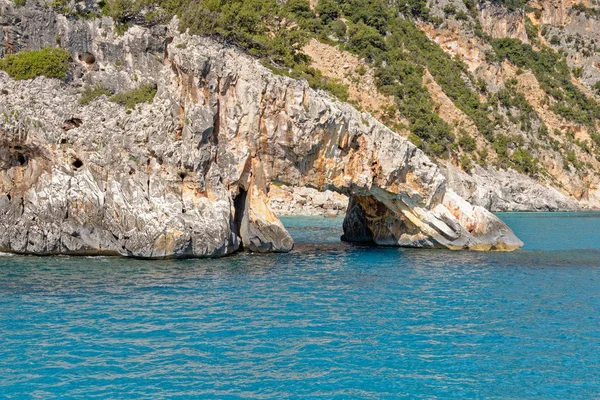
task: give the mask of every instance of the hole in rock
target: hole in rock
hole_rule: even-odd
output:
[[[19,153],[18,155],[17,153],[17,161],[21,166],[26,164],[27,160],[24,154]]]
[[[239,194],[235,197],[234,201],[234,205],[235,215],[233,223],[233,231],[237,236],[241,238],[240,229],[241,231],[241,226],[246,206],[247,191],[242,188],[239,189]],[[243,243],[240,244],[240,250],[243,250]]]
[[[82,125],[82,120],[78,118],[70,118],[72,119],[65,120],[62,127],[63,131],[67,131],[78,127]]]
[[[185,172],[179,172],[179,177],[183,180],[187,177],[187,173]]]
[[[83,165],[83,163],[80,159],[77,158],[73,161],[72,165],[75,170],[76,170],[80,169]]]
[[[78,55],[79,60],[84,62],[87,64],[94,64],[96,60],[94,55],[88,52],[84,52]]]

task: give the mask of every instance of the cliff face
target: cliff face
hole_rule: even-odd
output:
[[[41,254],[117,254],[144,257],[215,256],[229,254],[242,248],[253,251],[289,251],[294,243],[268,205],[269,182],[276,181],[293,186],[311,186],[321,190],[329,188],[353,198],[353,210],[345,222],[347,240],[356,240],[352,228],[361,225],[375,244],[482,249],[514,249],[522,244],[501,221],[481,207],[474,207],[449,190],[439,168],[416,147],[369,116],[309,88],[306,83],[275,75],[250,56],[206,38],[194,37],[157,26],[149,29],[134,26],[121,37],[115,36],[110,21],[70,21],[49,11],[30,9],[27,15],[20,11],[20,25],[10,25],[5,48],[51,47],[60,37],[60,45],[70,51],[76,62],[66,83],[53,79],[40,78],[16,82],[0,71],[0,101],[2,149],[0,153],[0,251]],[[100,85],[118,92],[152,82],[158,91],[151,104],[141,104],[129,111],[102,96],[87,105],[78,104],[83,85]],[[1,13],[4,26],[15,17],[6,3]],[[27,41],[34,32],[22,31],[35,26],[37,40]]]
[[[524,14],[523,10],[510,11],[493,3],[483,2],[479,4],[479,18],[484,32],[493,38],[516,38],[528,44],[528,39],[525,26]]]

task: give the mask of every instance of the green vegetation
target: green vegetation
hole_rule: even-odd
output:
[[[112,92],[100,86],[90,87],[91,86],[86,86],[79,101],[80,105],[86,105],[88,104],[97,98],[104,95],[107,96],[111,96]]]
[[[589,17],[596,18],[600,16],[600,10],[593,8],[586,7],[584,3],[579,3],[577,4],[576,4],[571,7],[571,11],[577,13],[575,14],[580,14],[582,13]]]
[[[148,103],[152,102],[157,91],[156,86],[151,84],[142,84],[139,88],[126,92],[121,92],[114,95],[109,98],[109,101],[125,106],[128,109],[132,109],[138,104],[147,102]]]
[[[542,89],[557,102],[553,106],[554,111],[566,119],[587,126],[593,130],[596,118],[600,117],[600,109],[597,103],[589,100],[571,81],[571,75],[565,59],[558,53],[548,48],[543,48],[539,51],[535,51],[531,46],[516,39],[493,39],[492,44],[499,59],[507,59],[520,68],[530,69],[535,75]]]
[[[561,44],[561,40],[559,36],[557,35],[553,35],[550,40],[550,43],[553,45],[557,46]]]
[[[21,7],[25,5],[26,4],[26,0],[13,0],[15,6],[17,7]]]
[[[462,150],[469,153],[473,152],[477,148],[476,144],[476,140],[472,137],[466,134],[467,133],[462,133],[459,138],[458,143]]]
[[[500,166],[504,168],[511,167],[520,172],[528,174],[534,174],[539,171],[538,160],[532,156],[524,147],[523,138],[519,136],[510,136],[499,134],[494,137],[492,145],[498,156]]]
[[[600,81],[596,81],[592,87],[592,88],[596,94],[600,96]]]
[[[529,0],[495,0],[495,4],[496,3],[506,8],[510,11],[514,11],[517,10],[522,9],[527,5],[528,1]]]
[[[539,37],[538,39],[539,31],[539,27],[533,23],[529,17],[525,15],[525,27],[527,35],[527,36],[531,42],[537,45],[539,44]]]
[[[520,124],[520,129],[525,132],[531,132],[533,128],[532,124],[535,119],[539,121],[539,117],[527,100],[524,95],[516,90],[513,82],[508,81],[506,86],[493,96],[491,97],[491,101],[497,101],[499,106],[505,108],[508,117],[510,122],[516,124]]]
[[[448,15],[452,15],[456,14],[456,6],[452,4],[448,4],[444,6],[443,9],[444,14]]]
[[[489,117],[489,112],[486,104],[481,103],[477,93],[470,89],[466,82],[470,77],[464,64],[456,59],[452,58],[438,46],[427,38],[423,32],[410,21],[398,19],[391,29],[392,37],[388,39],[391,47],[399,47],[406,50],[400,54],[411,64],[421,65],[427,68],[437,82],[441,86],[445,93],[459,109],[466,113],[475,123],[479,131],[486,137],[491,138],[492,122]],[[391,57],[385,60],[390,63],[394,63],[394,58]]]
[[[459,159],[459,164],[460,162],[461,167],[464,171],[468,171],[472,168],[472,164],[470,159],[466,154],[462,154]]]
[[[67,73],[69,68],[69,63],[71,59],[69,52],[63,49],[55,48],[45,48],[40,50],[25,50],[15,54],[11,54],[0,60],[0,68],[8,73],[13,79],[17,80],[32,79],[39,76],[45,76],[51,78],[65,79]]]

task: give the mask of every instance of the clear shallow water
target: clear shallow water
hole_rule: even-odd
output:
[[[286,255],[241,255],[218,260],[142,261],[112,258],[36,257],[0,257],[0,398],[385,398],[404,397],[451,398],[595,398],[600,392],[600,213],[558,214],[501,214],[526,244],[525,249],[512,253],[479,253],[357,247],[339,243],[342,218],[284,218],[284,223],[298,242],[294,251]]]

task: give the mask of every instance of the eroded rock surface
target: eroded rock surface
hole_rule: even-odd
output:
[[[511,170],[502,170],[491,167],[484,168],[476,165],[470,175],[460,170],[448,162],[443,167],[443,171],[448,181],[448,185],[453,188],[455,192],[471,203],[485,208],[494,212],[511,211],[575,211],[583,209],[582,204],[572,197],[568,197],[551,187],[544,186],[529,177],[523,175]]]
[[[269,206],[276,214],[281,216],[294,215],[302,215],[306,216],[317,215],[332,216],[345,213],[348,206],[348,197],[342,194],[330,190],[320,191],[307,187],[292,187],[284,185],[271,185],[269,192]]]
[[[352,198],[359,206],[375,244],[472,249],[513,249],[523,245],[501,221],[481,207],[474,207],[448,189],[440,169],[412,144],[366,114],[309,88],[306,83],[275,75],[256,60],[238,50],[208,39],[154,29],[132,28],[120,39],[93,21],[72,23],[64,20],[56,23],[65,43],[77,43],[69,35],[84,35],[89,41],[80,51],[68,47],[76,60],[83,49],[94,56],[94,68],[82,64],[67,84],[53,79],[39,78],[29,81],[14,81],[0,71],[0,102],[2,150],[0,156],[0,251],[40,254],[116,254],[143,257],[187,257],[220,256],[244,249],[255,251],[290,251],[294,242],[268,205],[269,182],[334,190]],[[82,85],[105,84],[116,68],[119,78],[111,82],[113,91],[152,81],[159,90],[153,102],[128,110],[101,97],[86,106],[78,104]],[[115,60],[124,60],[125,65],[115,66]]]
[[[525,27],[524,14],[522,10],[518,10],[510,11],[494,3],[487,2],[479,3],[479,17],[483,30],[493,38],[514,38],[519,39],[525,43],[529,43]]]

